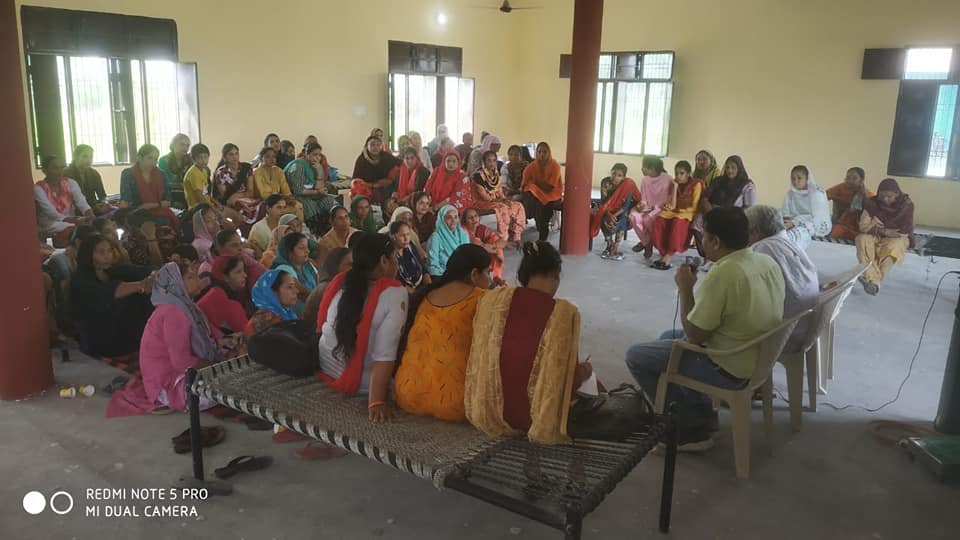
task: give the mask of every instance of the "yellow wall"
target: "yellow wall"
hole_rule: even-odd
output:
[[[720,159],[738,152],[757,185],[760,202],[780,206],[792,165],[807,164],[823,185],[840,182],[848,166],[864,166],[873,188],[885,175],[899,85],[897,81],[860,81],[863,49],[912,45],[951,45],[960,43],[960,2],[941,0],[725,0],[721,2],[682,0],[659,2],[632,0],[606,0],[602,47],[604,51],[675,50],[676,60],[668,170],[680,158],[692,162],[697,149],[708,148]],[[537,2],[550,7],[537,13],[544,30],[528,36],[522,44],[534,75],[525,81],[523,101],[530,134],[552,142],[556,156],[564,156],[569,81],[557,79],[558,55],[571,52],[572,2]],[[960,182],[932,179],[902,179],[901,185],[916,201],[918,224],[960,228],[956,203],[960,198]],[[617,160],[627,162],[633,177],[640,178],[640,158],[600,154],[594,158],[595,184]]]
[[[230,140],[240,146],[243,155],[253,155],[266,132],[275,131],[299,144],[307,133],[317,133],[332,163],[349,170],[370,128],[386,124],[386,67],[388,38],[464,47],[464,75],[477,78],[475,130],[495,131],[506,143],[549,140],[558,159],[564,158],[569,82],[558,78],[559,54],[570,52],[573,8],[572,0],[533,1],[545,9],[508,15],[471,8],[493,0],[368,0],[364,1],[290,0],[277,4],[292,16],[282,18],[276,8],[247,0],[230,2],[188,1],[30,0],[28,4],[175,18],[179,27],[181,59],[198,62],[202,138],[213,149]],[[729,0],[711,3],[700,0],[605,0],[603,50],[671,49],[677,52],[668,169],[679,159],[692,160],[697,149],[709,148],[719,157],[738,152],[758,184],[760,201],[778,205],[787,186],[789,169],[796,163],[806,163],[825,186],[840,180],[848,166],[863,166],[873,188],[885,175],[898,89],[898,81],[863,81],[859,78],[864,48],[960,44],[960,2],[939,0]],[[960,200],[960,182],[931,179],[902,179],[901,186],[916,200],[918,224],[960,228],[954,201]],[[625,161],[638,178],[639,157],[596,155],[595,183],[615,161]],[[105,172],[108,191],[117,192],[119,169]],[[434,19],[439,8],[451,15],[449,25],[439,28]],[[368,108],[364,118],[354,116],[356,105]]]
[[[255,155],[267,132],[276,132],[299,146],[307,134],[316,134],[332,164],[350,172],[371,128],[387,126],[387,40],[423,42],[464,48],[463,76],[476,78],[475,127],[494,126],[507,141],[520,137],[520,121],[508,107],[515,90],[504,82],[513,78],[517,66],[508,62],[516,21],[493,10],[472,9],[482,1],[407,0],[403,2],[380,0],[287,0],[274,4],[248,0],[224,2],[205,0],[126,1],[106,0],[29,0],[23,4],[176,19],[181,61],[198,63],[201,140],[216,154],[225,141],[239,145],[243,157]],[[108,193],[119,193],[119,175],[123,167],[100,168]],[[436,13],[441,9],[450,16],[446,27],[436,24]],[[355,116],[356,107],[366,107],[366,116]],[[426,142],[435,134],[423,134]]]

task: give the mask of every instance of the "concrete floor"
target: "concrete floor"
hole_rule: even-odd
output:
[[[297,445],[272,445],[267,434],[227,422],[227,441],[205,452],[209,472],[242,454],[272,455],[276,461],[269,470],[235,476],[233,495],[196,502],[197,518],[129,518],[83,517],[86,488],[168,488],[178,476],[190,473],[190,458],[172,453],[169,439],[187,427],[186,415],[105,419],[106,396],[69,400],[50,394],[20,403],[0,402],[0,425],[4,433],[0,466],[0,539],[105,538],[276,538],[413,539],[560,538],[556,531],[456,493],[436,491],[430,484],[359,457],[308,463],[292,456]],[[866,431],[867,421],[882,418],[928,423],[935,415],[957,294],[957,278],[946,279],[910,379],[897,402],[874,415],[855,408],[836,413],[823,405],[817,413],[805,413],[802,432],[790,435],[785,402],[776,400],[777,440],[771,454],[763,440],[759,410],[755,415],[751,480],[735,480],[727,414],[721,411],[721,438],[716,448],[703,456],[680,456],[671,539],[917,539],[958,538],[960,487],[939,484],[927,472]],[[839,319],[836,344],[836,377],[824,399],[830,403],[877,406],[895,395],[917,345],[919,330],[941,273],[960,268],[960,260],[910,258],[894,270],[875,299],[855,289]],[[582,355],[590,354],[605,382],[629,381],[622,354],[631,343],[651,339],[672,325],[675,297],[672,274],[650,269],[633,253],[623,262],[605,262],[595,254],[566,259],[560,296],[576,301],[583,315]],[[584,538],[660,537],[656,525],[662,459],[650,455],[584,523]],[[117,371],[76,353],[72,363],[54,362],[58,384],[107,384]],[[24,494],[35,489],[48,496],[60,489],[70,492],[78,504],[69,515],[27,515],[20,504]],[[853,247],[816,243],[809,252],[824,274],[836,274],[855,265]],[[508,277],[515,271],[518,256],[508,255]],[[786,388],[782,370],[774,378],[779,389]]]

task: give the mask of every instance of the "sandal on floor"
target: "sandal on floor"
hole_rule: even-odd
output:
[[[174,410],[167,406],[159,406],[151,411],[150,412],[151,415],[156,415],[160,416],[164,415],[168,415],[177,412]]]
[[[641,243],[637,243],[637,244],[633,246],[632,251],[639,253],[644,251],[646,249],[644,245]]]
[[[296,450],[295,455],[299,458],[305,460],[322,460],[338,458],[351,454],[346,450],[318,441],[309,443],[302,448]]]
[[[201,447],[209,447],[218,444],[225,439],[225,428],[218,426],[211,427],[201,427]],[[173,438],[174,451],[179,454],[191,453],[190,430],[188,429],[179,435]]]
[[[270,466],[273,462],[272,456],[241,456],[232,460],[224,467],[215,469],[214,473],[216,477],[223,479],[231,477],[240,472],[261,470]]]
[[[243,422],[249,430],[254,431],[264,431],[273,430],[276,424],[256,417],[251,417],[244,419]]]
[[[660,260],[654,262],[651,266],[652,268],[660,270],[668,270],[672,268],[672,265],[671,265]]]

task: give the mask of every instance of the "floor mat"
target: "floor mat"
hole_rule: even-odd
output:
[[[956,238],[939,236],[934,236],[920,248],[921,254],[925,256],[933,256],[960,259],[960,239]]]

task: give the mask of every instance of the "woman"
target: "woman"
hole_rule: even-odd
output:
[[[389,222],[377,231],[382,234],[390,234],[390,227],[395,223],[399,222],[407,224],[409,228],[410,243],[424,261],[428,255],[423,248],[418,234],[414,228],[413,223],[413,211],[406,207],[398,207],[392,214]]]
[[[384,151],[393,154],[393,150],[391,149],[385,136],[384,131],[380,128],[373,128],[371,131],[370,136],[376,137],[380,139],[383,143]]]
[[[653,246],[651,236],[654,223],[663,206],[669,201],[673,179],[664,169],[662,159],[652,156],[644,156],[642,163],[642,170],[643,176],[640,187],[641,197],[636,206],[630,213],[630,220],[639,241],[633,248],[633,252],[643,252],[646,259],[652,258]]]
[[[441,124],[437,126],[436,137],[430,141],[427,145],[427,149],[429,154],[435,153],[439,148],[442,142],[445,138],[449,138],[449,131],[446,125]]]
[[[536,160],[525,168],[521,185],[527,216],[533,216],[536,221],[540,241],[546,241],[550,231],[550,222],[554,211],[561,209],[563,193],[563,186],[561,170],[559,163],[553,159],[550,147],[546,142],[540,142],[536,149]]]
[[[398,157],[402,158],[402,151],[407,148],[411,147],[411,140],[408,134],[403,134],[398,137],[397,141],[397,145]],[[419,152],[417,152],[418,156],[419,159]]]
[[[262,254],[269,246],[271,232],[279,225],[279,221],[283,216],[288,214],[286,199],[280,193],[275,193],[268,196],[264,201],[264,205],[267,210],[265,217],[252,226],[249,236],[249,243],[257,250],[256,253]]]
[[[493,152],[496,156],[503,145],[500,138],[490,133],[483,141],[480,147],[472,151],[469,158],[466,169],[468,175],[473,176],[479,170],[484,167],[485,161],[484,155],[488,152]]]
[[[351,219],[350,212],[345,208],[341,206],[335,206],[330,213],[330,230],[320,238],[319,245],[320,254],[319,259],[323,260],[331,250],[338,248],[347,247],[348,239],[359,230],[351,226]]]
[[[205,315],[192,300],[200,291],[200,281],[195,270],[189,264],[172,262],[164,265],[158,273],[150,300],[156,307],[145,328],[140,346],[140,366],[147,397],[153,403],[178,411],[186,411],[185,373],[188,368],[198,369],[221,360],[222,356],[213,337]],[[201,408],[209,408],[213,403],[204,403]]]
[[[865,201],[859,224],[861,233],[856,237],[857,256],[860,263],[869,263],[868,267],[859,279],[868,295],[876,295],[879,291],[879,285],[894,264],[901,263],[908,249],[914,245],[914,204],[909,196],[902,192],[896,180],[888,178],[879,183],[877,195]]]
[[[67,247],[71,235],[76,225],[94,220],[94,213],[76,181],[63,175],[65,164],[60,157],[50,156],[43,159],[42,164],[44,179],[37,182],[34,187],[34,198],[36,206],[38,227],[43,237],[52,237],[55,247],[62,248]]]
[[[271,147],[264,147],[259,154],[260,161],[253,178],[255,196],[262,200],[266,200],[272,195],[277,194],[283,196],[288,207],[302,220],[303,216],[303,205],[294,198],[283,170],[276,165],[277,152]]]
[[[384,151],[383,141],[379,137],[369,136],[366,141],[363,150],[356,160],[353,175],[353,181],[351,195],[363,194],[368,196],[373,202],[380,203],[396,191],[394,168],[399,165],[397,161],[390,153]]]
[[[335,391],[348,394],[368,394],[368,418],[374,422],[388,421],[394,414],[386,399],[395,366],[401,330],[406,319],[407,291],[394,277],[397,271],[396,249],[388,236],[379,234],[364,234],[355,246],[353,266],[349,271],[337,275],[331,282],[324,293],[318,313],[317,330],[320,335],[318,347],[320,366],[318,377]]]
[[[249,163],[241,162],[239,149],[235,144],[227,143],[222,148],[222,157],[213,175],[214,188],[212,191],[219,202],[225,206],[237,210],[242,216],[241,228],[245,233],[249,231],[250,227],[264,216],[265,210],[262,206],[262,201],[256,197],[253,179],[254,172]]]
[[[351,227],[365,232],[372,233],[378,232],[378,228],[376,219],[371,209],[371,202],[368,197],[361,195],[355,195],[351,202],[350,221]]]
[[[408,204],[414,193],[423,190],[426,183],[430,176],[431,172],[420,160],[417,151],[411,148],[404,148],[401,153],[402,159],[402,164],[400,168],[396,197],[401,204]]]
[[[813,237],[823,237],[829,234],[832,226],[828,201],[826,192],[816,183],[813,176],[807,167],[803,165],[796,165],[791,172],[791,187],[785,196],[781,210],[788,237],[802,250],[806,250]]]
[[[292,141],[286,140],[282,140],[280,144],[280,149],[277,156],[277,166],[284,170],[290,162],[296,159],[296,148]]]
[[[213,263],[216,256],[234,257],[239,256],[243,259],[245,271],[247,275],[246,290],[250,291],[257,280],[266,270],[261,264],[244,252],[242,242],[236,231],[222,230],[214,238],[214,242],[207,259],[200,264],[199,273],[201,279],[208,279],[212,276]]]
[[[473,323],[478,301],[490,287],[491,260],[488,252],[474,245],[463,245],[451,255],[444,277],[428,288],[417,306],[411,306],[405,333],[400,346],[401,361],[395,377],[394,393],[398,406],[408,413],[455,422],[465,422],[464,391],[467,367],[473,335]]]
[[[435,230],[436,226],[436,215],[432,210],[431,199],[430,195],[425,192],[418,192],[413,195],[412,200],[414,204],[411,224],[421,243],[427,243]]]
[[[192,246],[197,250],[200,261],[205,261],[210,258],[210,252],[215,238],[221,230],[220,224],[216,212],[212,207],[205,203],[201,203],[194,208],[192,220],[193,236]]]
[[[461,169],[459,154],[454,151],[444,156],[443,165],[434,169],[425,186],[425,192],[429,194],[432,200],[434,211],[446,205],[451,205],[461,211],[466,208],[474,206],[473,196],[469,178]]]
[[[190,145],[190,138],[185,134],[179,133],[174,136],[169,145],[170,152],[159,159],[157,167],[164,173],[169,184],[175,207],[183,209],[187,208],[184,190],[184,176],[193,163],[189,155]]]
[[[243,332],[247,325],[248,320],[254,311],[250,298],[250,293],[247,288],[247,277],[242,257],[236,256],[232,257],[220,256],[213,261],[211,276],[211,286],[197,303],[209,322],[214,334],[214,338],[219,340],[222,334],[229,334]]]
[[[111,244],[114,256],[113,260],[114,264],[130,264],[130,256],[119,240],[117,228],[116,224],[111,220],[105,217],[99,217],[94,219],[91,223],[93,230],[108,240]]]
[[[859,167],[853,167],[847,170],[845,178],[843,182],[829,188],[826,192],[828,200],[833,202],[833,208],[831,220],[834,224],[830,234],[830,238],[853,240],[859,233],[859,223],[866,200],[876,195],[865,187],[865,170]]]
[[[693,172],[693,178],[697,178],[702,180],[705,188],[708,188],[715,178],[721,175],[721,171],[713,154],[706,150],[700,150],[695,156],[695,169]]]
[[[496,286],[506,285],[503,279],[504,248],[507,242],[495,232],[480,223],[480,217],[477,209],[469,208],[463,212],[461,224],[472,244],[482,247],[491,255],[492,273]]]
[[[263,143],[263,148],[270,148],[274,151],[275,159],[281,154],[281,141],[279,137],[276,133],[270,133],[265,136]],[[262,148],[250,162],[251,166],[255,169],[257,169],[261,166],[263,149]]]
[[[319,142],[316,136],[311,134],[305,137],[304,141],[301,147],[301,150],[296,156],[297,159],[301,159],[306,157],[308,147],[315,145],[319,146]]]
[[[121,199],[132,209],[144,208],[150,211],[179,234],[179,223],[176,216],[170,208],[172,197],[169,185],[164,174],[156,166],[160,153],[156,146],[145,144],[138,149],[136,162],[121,173],[120,184]]]
[[[305,149],[305,156],[290,162],[284,170],[291,191],[294,196],[303,206],[303,221],[314,234],[318,236],[324,234],[329,212],[337,204],[336,189],[329,183],[335,180],[331,175],[330,169],[319,145],[314,143],[309,145]]]
[[[723,170],[723,174],[713,180],[707,189],[702,204],[702,213],[707,213],[714,207],[736,207],[747,208],[756,204],[756,186],[747,173],[740,156],[734,155],[727,158]]]
[[[518,202],[507,199],[502,189],[501,178],[496,153],[491,150],[482,154],[483,167],[474,173],[472,186],[473,192],[474,207],[481,210],[493,210],[496,215],[499,236],[518,246],[523,232],[526,227],[526,215],[522,204]]]
[[[629,212],[641,198],[640,191],[634,180],[626,176],[628,170],[625,164],[617,163],[611,168],[610,176],[601,180],[601,201],[600,206],[591,218],[590,238],[594,237],[602,230],[607,244],[601,255],[604,259],[620,260],[624,258],[619,246],[630,226]]]
[[[396,221],[389,226],[389,234],[394,243],[397,252],[398,268],[396,278],[407,288],[410,293],[422,285],[429,285],[431,281],[430,277],[426,270],[425,261],[411,239],[412,230],[406,222]]]
[[[501,174],[504,194],[509,200],[520,201],[522,198],[522,190],[521,188],[524,170],[529,163],[522,160],[522,148],[517,145],[511,145],[508,150],[508,160],[501,169]]]
[[[92,167],[94,149],[90,145],[80,144],[74,149],[71,163],[64,171],[63,175],[76,181],[87,203],[93,210],[96,215],[104,215],[113,210],[108,202],[101,176],[97,170]]]
[[[299,315],[303,315],[305,301],[318,283],[318,272],[309,258],[309,249],[306,236],[301,233],[292,232],[284,236],[280,243],[279,251],[274,259],[272,269],[285,265],[291,267],[297,275],[299,291],[299,301],[295,309]]]
[[[431,168],[435,168],[441,164],[444,155],[450,152],[456,151],[459,156],[460,154],[456,149],[456,143],[448,137],[445,137],[441,142],[437,150],[431,154],[431,160],[430,162]],[[461,157],[461,164],[463,159],[462,154]]]
[[[431,163],[430,153],[427,148],[424,147],[420,132],[412,131],[407,134],[409,141],[409,147],[414,148],[417,152],[423,164]]]
[[[470,238],[461,226],[457,209],[451,205],[446,205],[441,208],[437,215],[434,235],[430,238],[428,270],[433,278],[437,279],[443,275],[449,258],[458,246],[471,243]]]
[[[257,282],[252,290],[252,300],[257,310],[249,319],[244,332],[248,337],[280,322],[296,320],[299,318],[294,308],[298,301],[299,290],[296,275],[292,268],[284,265],[266,272]]]
[[[661,211],[654,224],[652,238],[653,243],[661,257],[652,265],[654,269],[665,270],[671,268],[670,261],[674,254],[685,252],[689,246],[690,232],[690,227],[698,209],[703,188],[703,182],[699,179],[691,176],[691,167],[688,161],[679,161],[675,168],[674,184],[671,190],[670,200]]]
[[[580,323],[579,311],[570,302],[554,298],[559,287],[562,261],[556,249],[547,242],[527,242],[523,248],[523,257],[518,272],[519,288],[505,287],[489,291],[478,301],[467,369],[464,397],[466,418],[479,430],[492,437],[526,434],[530,441],[543,444],[569,443],[566,424],[574,389],[588,390],[580,384],[594,381],[589,362],[578,363]]]
[[[129,265],[115,264],[112,245],[106,238],[94,233],[84,238],[77,253],[77,271],[71,278],[70,304],[72,308],[82,350],[92,356],[120,356],[135,352],[139,349],[141,335],[153,308],[149,300],[155,278],[148,268]]]

